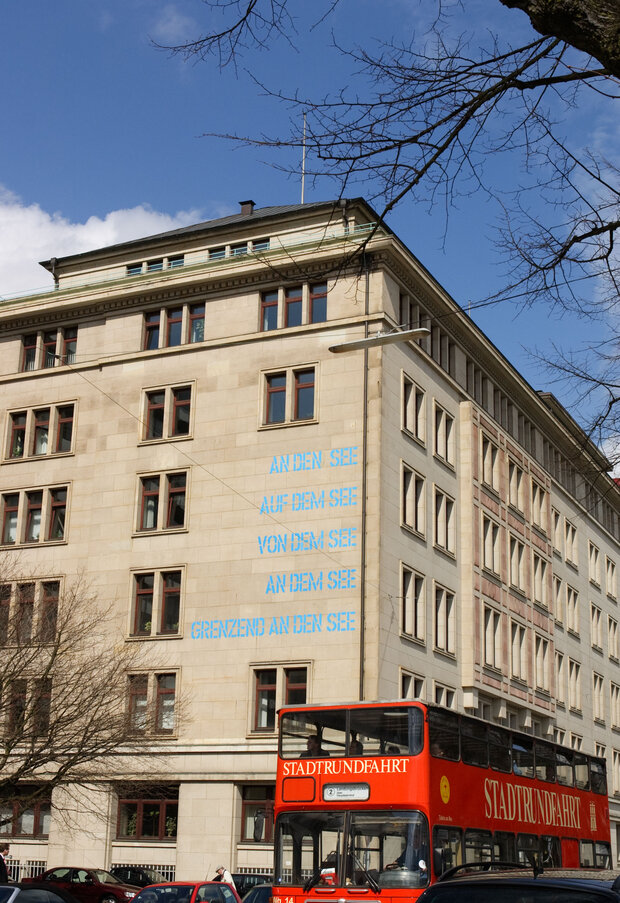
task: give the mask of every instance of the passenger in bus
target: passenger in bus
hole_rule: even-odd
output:
[[[309,735],[307,741],[307,749],[300,754],[300,758],[329,757],[329,753],[322,749],[320,738],[316,735]]]
[[[349,746],[349,754],[352,756],[363,756],[364,752],[363,749],[363,745],[359,739],[358,739],[352,734]]]

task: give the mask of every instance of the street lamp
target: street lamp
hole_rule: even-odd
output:
[[[329,352],[339,353],[358,350],[385,345],[408,341],[419,338],[425,337],[430,334],[430,329],[423,327],[401,331],[398,328],[385,333],[378,333],[373,336],[368,336],[362,339],[349,341],[328,347]]]

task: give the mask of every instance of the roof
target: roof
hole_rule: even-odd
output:
[[[342,208],[355,204],[361,204],[371,211],[376,220],[377,215],[362,197],[356,198],[344,198],[318,202],[272,206],[256,208],[250,213],[240,213],[202,222],[155,234],[63,257],[40,261],[40,265],[50,271],[60,263],[71,263],[103,253],[112,253],[122,250],[129,250],[133,247],[142,247],[151,244],[160,244],[165,241],[194,236],[204,233],[223,231],[231,227],[246,224],[253,225],[283,217],[316,211]],[[390,233],[388,226],[382,225]]]

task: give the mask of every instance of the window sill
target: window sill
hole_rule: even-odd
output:
[[[456,468],[454,464],[450,461],[439,454],[435,452],[433,456],[434,460],[439,464],[444,467],[450,472],[454,474],[456,473]]]
[[[456,561],[456,553],[439,545],[435,543],[433,545],[434,550],[443,555],[448,559]]]
[[[401,427],[401,431],[407,438],[411,440],[422,449],[426,450],[426,444],[425,440],[420,437],[415,435],[412,431],[403,426]]]
[[[150,446],[174,442],[190,440],[194,438],[192,434],[186,434],[188,435],[171,436],[152,439],[141,439],[138,443],[138,447],[143,446]]]
[[[176,633],[152,634],[130,635],[125,639],[130,642],[150,641],[167,640],[165,641],[183,639],[183,634],[178,632]]]
[[[177,837],[160,839],[158,838],[148,838],[124,837],[120,836],[113,839],[112,844],[135,845],[160,845],[168,847],[177,843]]]
[[[59,540],[41,540],[34,542],[10,543],[0,544],[0,550],[29,549],[38,548],[44,546],[44,547],[66,545],[68,544],[68,540],[64,538]]]
[[[186,526],[181,527],[171,528],[166,528],[155,530],[147,530],[135,531],[131,534],[133,539],[134,538],[153,536],[158,536],[174,534],[188,533],[190,529]]]
[[[400,638],[418,647],[424,648],[426,645],[425,639],[419,638],[408,634],[400,630]]]
[[[280,429],[283,428],[297,427],[309,425],[318,424],[318,418],[311,418],[303,420],[294,420],[277,423],[263,423],[258,428],[259,431]]]
[[[425,534],[418,531],[413,527],[401,521],[401,528],[411,535],[420,540],[426,543],[426,539]]]
[[[17,464],[24,462],[37,462],[49,459],[55,459],[75,456],[75,451],[69,451],[67,452],[56,452],[37,455],[25,455],[18,457],[11,457],[5,458],[2,462],[3,465]]]
[[[452,661],[456,662],[456,653],[446,650],[436,646],[434,646],[433,649],[434,652]]]

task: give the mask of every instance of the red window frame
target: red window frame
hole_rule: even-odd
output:
[[[285,677],[285,682],[284,705],[300,705],[305,704],[307,696],[307,667],[287,667],[284,669]],[[299,679],[293,679],[293,675],[297,672],[300,676],[303,671],[303,680]],[[299,698],[293,698],[296,694],[300,694],[303,690],[303,701]]]
[[[315,400],[315,386],[316,384],[314,367],[306,369],[295,371],[294,376],[294,411],[293,420],[310,420],[314,418]],[[299,414],[301,394],[312,389],[312,411],[309,415],[302,418]],[[306,376],[311,376],[311,382],[301,382],[302,378]]]
[[[134,612],[132,634],[134,636],[149,636],[152,632],[152,624],[155,578],[154,572],[135,574],[134,581]],[[149,628],[145,629],[148,623]],[[141,626],[143,622],[145,626]]]
[[[159,346],[161,315],[161,311],[152,311],[144,315],[144,321],[145,325],[143,350],[156,350]]]
[[[17,585],[16,607],[17,609],[15,618],[16,636],[19,644],[27,644],[32,638],[34,617],[35,595],[35,583],[31,582]]]
[[[132,799],[119,799],[117,826],[117,839],[131,838],[133,840],[161,840],[175,841],[177,834],[178,806],[178,789],[174,788],[175,796]],[[159,823],[157,836],[150,834],[144,834],[143,829],[145,821],[145,807],[159,807]],[[135,833],[128,834],[121,831],[123,824],[131,820],[135,813]],[[123,812],[124,807],[131,814],[128,819]]]
[[[9,458],[20,458],[24,456],[25,450],[25,445],[27,414],[25,411],[11,413],[11,431],[9,449]]]
[[[277,677],[277,668],[262,668],[254,670],[255,697],[254,704],[253,732],[272,732],[276,729]],[[262,711],[261,704],[264,699],[267,703],[265,710],[267,726],[260,726],[259,721]],[[261,682],[264,676],[266,678],[265,683]]]
[[[15,544],[18,540],[17,530],[19,523],[18,524],[19,507],[19,493],[9,493],[3,495],[3,516],[2,539],[2,544]],[[11,515],[15,515],[14,523],[15,525],[15,537],[12,541],[8,537]]]
[[[45,735],[49,729],[51,708],[52,686],[52,678],[41,678],[36,681],[36,694],[33,709],[33,732],[35,736],[40,737]]]
[[[39,621],[39,637],[42,642],[52,642],[56,634],[59,601],[60,597],[60,581],[43,581],[41,589],[41,607]]]
[[[12,821],[3,827],[5,832],[10,836],[43,837],[49,836],[41,830],[46,814],[49,819],[51,804],[49,799],[41,800],[24,805],[24,803],[17,798],[7,804],[7,808],[12,807],[13,812]],[[22,819],[24,814],[30,810],[33,812],[33,831],[27,833],[19,829],[23,823]],[[46,810],[45,815],[43,810]]]
[[[299,322],[291,325],[297,326],[302,324],[303,314],[303,293],[302,286],[293,287],[285,289],[285,318],[284,326],[287,327],[291,326],[290,319],[291,319],[290,312],[291,309],[299,310]]]
[[[47,541],[62,541],[65,537],[66,521],[67,491],[67,487],[60,487],[50,490],[50,507],[48,523]],[[56,533],[60,535],[53,535]]]
[[[327,283],[321,283],[310,287],[309,300],[309,323],[321,322],[325,322],[327,318]],[[319,301],[319,300],[324,301],[323,308],[324,306],[325,315],[317,319],[315,312],[315,303]]]
[[[147,392],[147,403],[145,433],[144,439],[148,440],[154,440],[163,438],[164,434],[165,410],[165,390],[156,390],[151,392]],[[155,432],[155,427],[161,423],[161,429],[158,435],[150,434]],[[161,411],[161,421],[158,420],[157,415]]]
[[[286,420],[286,396],[287,376],[286,372],[268,374],[266,378],[266,423],[284,423]],[[284,398],[284,407],[281,418],[275,419],[273,412],[273,405],[278,399],[280,395]],[[282,385],[273,385],[278,380],[282,380]]]
[[[21,727],[23,723],[25,715],[27,703],[27,681],[22,678],[10,681],[9,686],[8,725],[10,735],[15,734]]]
[[[56,440],[54,448],[54,453],[61,453],[71,451],[73,433],[74,405],[71,404],[58,406],[57,413]],[[61,448],[63,442],[68,443],[68,448]]]
[[[241,842],[271,843],[273,839],[275,784],[267,785],[243,785],[242,790],[241,837]],[[262,837],[257,841],[253,833],[256,829],[256,817],[260,813],[263,817]],[[248,825],[252,825],[251,831],[246,829]],[[258,795],[262,790],[262,796]]]
[[[43,368],[53,368],[56,364],[56,352],[58,336],[57,331],[43,332]]]
[[[72,327],[65,327],[63,331],[62,350],[62,358],[61,362],[65,364],[70,364],[75,362],[77,345],[77,339],[78,329],[77,325]]]
[[[278,302],[279,296],[277,289],[276,291],[263,292],[261,296],[260,327],[260,331],[271,331],[277,329]],[[268,325],[271,319],[270,313],[275,309],[275,323],[272,325]]]
[[[169,734],[174,733],[175,725],[169,728],[163,726],[163,722],[168,710],[165,708],[166,700],[172,698],[173,703],[172,712],[173,721],[175,721],[176,685],[176,673],[161,673],[156,675],[156,699],[155,722],[155,732],[159,734]],[[172,687],[164,686],[164,681],[172,679]]]
[[[161,603],[160,634],[175,634],[179,632],[180,599],[181,595],[181,571],[170,571],[161,573],[162,598]],[[167,627],[168,615],[168,609],[171,605],[176,607],[176,624],[171,627]]]
[[[190,431],[191,398],[191,386],[172,388],[172,411],[171,436],[175,436],[188,435]],[[186,421],[183,418],[183,412],[186,412]],[[178,427],[185,426],[185,422],[187,426],[186,430]]]
[[[36,369],[37,345],[38,335],[35,333],[33,334],[24,335],[22,339],[22,349],[21,372],[28,372]]]
[[[4,644],[8,636],[12,588],[10,584],[0,584],[0,645]]]
[[[34,427],[32,437],[32,447],[31,452],[32,456],[40,456],[48,453],[50,440],[50,418],[51,412],[50,408],[44,408],[33,411],[34,421]],[[43,452],[37,452],[38,441],[41,436],[46,436],[46,450]]]
[[[182,332],[183,308],[178,308],[168,309],[166,312],[166,347],[176,347],[182,344],[183,339]],[[178,341],[171,342],[171,336],[172,332],[175,327],[178,327]]]
[[[161,480],[159,474],[147,477],[142,477],[140,481],[141,486],[140,493],[140,514],[138,528],[141,531],[153,531],[158,529],[159,509],[159,503]],[[153,519],[152,527],[147,525],[147,521],[152,513]],[[150,512],[148,506],[151,499],[153,503],[153,510]]]
[[[139,734],[146,732],[148,725],[148,675],[145,674],[129,675],[129,687],[128,710],[129,725],[131,732]],[[144,719],[144,723],[141,727],[136,724],[138,714],[143,715]],[[139,707],[140,702],[144,702],[144,708]]]
[[[24,543],[32,543],[40,541],[41,537],[43,496],[43,492],[39,490],[26,493],[26,520],[24,538]],[[39,512],[38,534],[35,538],[33,529],[36,523],[36,512]]]
[[[188,331],[189,343],[194,343],[204,341],[205,306],[205,303],[190,306],[189,310],[188,325]],[[202,327],[198,326],[201,322]]]
[[[167,503],[166,522],[165,527],[168,529],[179,529],[185,525],[185,508],[186,492],[187,474],[183,471],[182,473],[167,474]],[[173,522],[173,516],[176,510],[182,509],[183,517],[182,523],[178,524]]]

